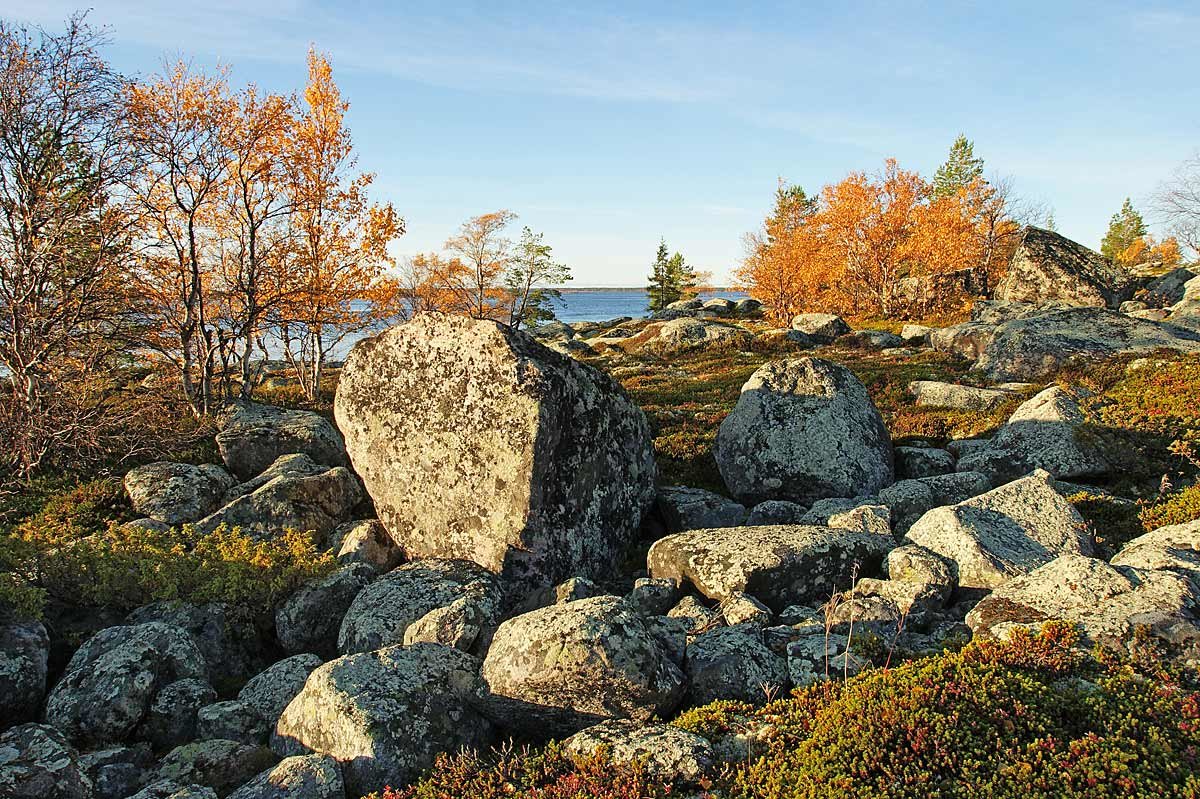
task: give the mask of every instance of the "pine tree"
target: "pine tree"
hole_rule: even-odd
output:
[[[1126,251],[1148,233],[1143,217],[1133,208],[1131,200],[1127,196],[1120,211],[1112,216],[1108,230],[1101,243],[1101,253],[1111,261],[1121,262]]]
[[[652,312],[657,312],[662,310],[671,303],[679,299],[670,271],[670,256],[665,240],[661,240],[659,245],[649,278],[649,282],[646,289],[649,301],[648,309]]]
[[[940,197],[951,196],[983,176],[983,159],[975,157],[973,150],[973,143],[960,133],[953,143],[946,161],[936,170],[933,181],[933,190],[935,195]]]
[[[1057,226],[1055,217],[1053,211],[1049,211],[1045,221],[1045,229],[1052,232],[1057,232]]]
[[[677,299],[689,299],[696,296],[698,278],[694,269],[685,260],[681,253],[676,252],[669,260],[667,269],[672,289]]]

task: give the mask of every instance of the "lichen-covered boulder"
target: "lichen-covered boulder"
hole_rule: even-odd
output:
[[[340,563],[368,563],[381,572],[389,571],[402,563],[405,557],[402,549],[397,546],[381,523],[376,519],[347,522],[341,525],[330,534],[328,544],[329,548]]]
[[[181,785],[199,785],[213,789],[219,797],[223,797],[278,760],[267,747],[246,744],[232,740],[214,739],[186,744],[169,751],[160,762],[152,777],[155,782],[166,781]]]
[[[894,480],[892,442],[881,417],[862,383],[847,368],[822,359],[800,358],[769,363],[758,369],[742,387],[738,403],[719,428],[714,453],[721,475],[735,498],[752,505],[767,499],[783,499],[807,504],[819,498],[874,494]]]
[[[723,699],[760,703],[772,696],[779,696],[788,684],[787,659],[773,652],[763,643],[761,627],[744,624],[717,628],[697,636],[688,642],[685,665],[688,682],[687,704],[697,706]]]
[[[907,389],[918,407],[931,407],[948,408],[957,410],[992,411],[1011,401],[1019,395],[1015,392],[1007,389],[969,386],[938,381],[918,380],[909,383]]]
[[[670,712],[678,703],[683,693],[683,676],[678,665],[651,632],[644,617],[618,597],[602,596],[547,607],[510,619],[499,626],[483,665],[482,676],[487,688],[487,712],[512,730],[540,736],[570,734],[609,718],[630,718],[641,721]]]
[[[342,567],[323,577],[303,585],[278,607],[275,614],[276,632],[279,642],[288,653],[312,653],[326,657],[336,657],[339,632],[344,616],[355,598],[377,575],[374,566],[363,563],[353,563]]]
[[[363,498],[362,488],[357,478],[345,467],[335,467],[313,475],[299,476],[280,475],[247,494],[240,495],[221,508],[197,522],[195,526],[200,533],[210,533],[220,526],[241,528],[246,533],[260,537],[278,536],[287,529],[314,534],[315,540],[320,541],[348,518],[352,510]]]
[[[272,768],[261,773],[229,795],[228,799],[345,799],[345,790],[340,766],[336,760],[325,755],[314,754],[285,758]]]
[[[210,787],[194,783],[182,784],[170,779],[157,779],[126,799],[218,799],[217,792]]]
[[[400,566],[367,586],[357,595],[344,616],[339,633],[338,650],[344,654],[373,650],[399,643],[434,642],[469,651],[486,641],[488,634],[498,623],[504,601],[502,586],[496,576],[472,561],[429,559]]]
[[[551,585],[573,576],[595,577],[611,575],[653,501],[655,476],[652,441],[645,416],[617,383],[597,370],[548,349],[526,335],[489,321],[425,315],[355,345],[342,371],[334,409],[356,469],[362,477],[384,525],[409,556],[469,559],[526,587]]]
[[[1010,260],[1007,272],[996,291],[997,300],[1041,304],[1051,301],[1058,301],[1078,306],[1115,307],[1130,296],[1134,283],[1128,273],[1096,252],[1055,232],[1028,225],[1022,234],[1017,248]]]
[[[246,682],[238,694],[238,700],[250,706],[272,729],[285,708],[303,688],[310,673],[323,664],[321,658],[313,654],[298,654],[279,661]]]
[[[203,655],[188,633],[181,628],[159,622],[107,628],[90,637],[75,653],[61,678],[48,697],[45,712],[47,721],[80,743],[93,745],[121,742],[131,735],[147,714],[159,690],[177,680],[191,678],[206,679],[207,667]]]
[[[986,474],[996,485],[1041,468],[1062,479],[1099,476],[1109,471],[1109,465],[1098,445],[1079,433],[1086,420],[1080,403],[1090,394],[1082,389],[1069,390],[1060,386],[1051,386],[1020,405],[1007,422],[986,446],[978,448],[960,460],[957,467],[960,471],[973,471]]]
[[[668,532],[676,532],[691,529],[741,526],[748,515],[745,506],[707,490],[697,488],[669,486],[659,489],[656,506]]]
[[[78,754],[60,730],[47,725],[30,723],[15,726],[0,734],[0,795],[8,799],[93,799],[93,786],[81,767]]]
[[[1085,366],[1124,355],[1146,355],[1165,349],[1188,353],[1200,351],[1200,332],[1186,330],[1181,327],[1135,318],[1115,311],[1096,308],[1077,308],[1052,312],[1013,320],[999,325],[975,365],[993,381],[1027,381],[1047,379],[1065,368]]]
[[[155,764],[152,750],[145,744],[138,744],[132,747],[116,746],[79,754],[79,765],[93,785],[92,799],[127,799],[140,791],[147,779],[149,771]]]
[[[897,446],[894,451],[896,475],[898,479],[916,479],[954,472],[956,461],[954,455],[946,450],[931,447]]]
[[[1092,555],[1094,544],[1079,513],[1055,489],[1053,477],[1044,470],[955,505],[935,508],[921,517],[909,530],[906,540],[931,550],[953,563],[958,586],[970,588],[995,588],[1022,574],[1026,574],[1062,554]]]
[[[820,313],[805,313],[794,317],[790,327],[805,334],[814,341],[821,344],[828,344],[838,337],[851,332],[851,328],[841,317],[834,314]]]
[[[220,466],[213,464],[196,465],[166,462],[156,462],[131,469],[124,478],[124,486],[134,508],[138,513],[165,524],[174,526],[197,521],[217,509],[225,492],[235,484],[234,478]]]
[[[704,319],[684,317],[648,326],[645,330],[624,340],[620,346],[630,352],[646,352],[668,356],[694,351],[714,349],[744,349],[749,347],[754,337],[751,332],[737,325]]]
[[[194,678],[188,678],[169,683],[157,692],[151,705],[136,734],[137,739],[149,742],[156,750],[167,750],[194,740],[196,736],[197,715],[200,709],[216,700],[216,692],[206,681]]]
[[[48,660],[50,641],[45,627],[38,621],[17,621],[0,622],[0,721],[0,728],[30,720],[36,717],[47,687]]]
[[[878,571],[885,554],[896,545],[890,533],[882,534],[808,525],[777,525],[690,531],[660,539],[650,549],[646,559],[651,575],[689,583],[705,596],[722,601],[739,591],[755,596],[776,613],[793,604],[827,601],[834,592],[848,587],[855,567],[864,577]]]
[[[1085,646],[1097,645],[1129,653],[1139,636],[1150,635],[1167,645],[1170,657],[1193,667],[1200,661],[1200,593],[1195,582],[1179,572],[1110,565],[1101,560],[1078,555],[1063,555],[993,591],[969,612],[965,619],[975,636],[1005,638],[1016,626],[1037,630],[1045,620],[1057,619],[1076,624],[1083,634]]]
[[[274,725],[274,721],[269,725],[253,706],[240,700],[229,700],[206,705],[198,710],[195,717],[195,737],[200,740],[220,739],[237,741],[248,744],[265,744]]]
[[[239,402],[232,405],[219,419],[216,440],[222,459],[229,470],[242,480],[249,480],[267,469],[281,456],[293,454],[306,454],[316,463],[330,467],[348,465],[345,445],[337,429],[325,418],[314,412],[281,408],[252,402]]]
[[[766,500],[753,506],[745,522],[745,526],[781,525],[800,524],[809,510],[802,505],[785,500]]]
[[[592,756],[603,749],[612,761],[624,763],[641,762],[648,775],[666,781],[698,782],[712,771],[718,760],[709,741],[702,737],[674,726],[658,723],[645,724],[627,719],[611,719],[586,729],[572,736],[562,744],[566,751],[580,757]]]
[[[243,682],[265,666],[262,636],[251,621],[236,607],[221,603],[198,604],[163,601],[144,606],[131,612],[124,622],[131,625],[160,622],[181,628],[188,633],[204,655],[211,682],[217,686]]]
[[[392,785],[405,785],[431,766],[438,753],[489,746],[495,738],[491,724],[470,705],[478,690],[478,661],[464,652],[437,644],[419,643],[341,657],[318,667],[278,720],[271,747],[283,757],[313,753],[328,755],[340,764],[348,796],[359,796]]]
[[[1160,527],[1133,539],[1126,543],[1111,561],[1113,566],[1127,566],[1150,570],[1169,570],[1192,576],[1200,585],[1200,519],[1186,523]]]

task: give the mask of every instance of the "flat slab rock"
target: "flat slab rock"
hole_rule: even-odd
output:
[[[790,605],[827,601],[834,592],[848,587],[855,564],[863,576],[876,573],[888,551],[897,544],[891,535],[809,525],[769,525],[688,531],[661,539],[650,548],[647,559],[650,575],[690,583],[701,593],[714,600],[725,600],[737,592],[751,594],[777,613]]]
[[[955,505],[939,507],[925,513],[908,531],[906,539],[953,562],[959,586],[969,588],[995,588],[1015,577],[1030,572],[1062,554],[1092,555],[1095,546],[1078,512],[1055,490],[1053,477],[1044,470]]]
[[[488,321],[425,315],[355,345],[343,368],[334,408],[353,462],[387,531],[409,556],[469,559],[529,589],[554,584],[570,577],[611,575],[654,499],[656,471],[646,417],[617,383],[597,370],[547,348],[525,334]]]
[[[1117,650],[1127,650],[1141,628],[1171,645],[1173,657],[1194,666],[1200,659],[1200,595],[1196,583],[1179,572],[1111,565],[1099,559],[1066,554],[997,589],[975,606],[965,619],[975,635],[1003,638],[1018,626],[1038,629],[1045,620],[1058,619],[1078,624],[1088,642]]]

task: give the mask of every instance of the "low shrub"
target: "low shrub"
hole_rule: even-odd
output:
[[[401,789],[389,788],[381,793],[371,794],[369,799],[499,799],[656,799],[675,796],[670,786],[650,778],[639,764],[622,765],[610,763],[602,753],[578,760],[567,755],[556,744],[537,750],[524,749],[503,751],[487,756],[470,753],[440,755],[430,776],[413,786]]]
[[[524,797],[541,799],[684,796],[736,799],[807,799],[843,797],[1013,797],[1194,797],[1200,794],[1200,695],[1159,672],[1148,680],[1136,663],[1097,658],[1081,650],[1076,629],[1064,623],[1047,623],[1039,634],[1021,631],[1005,642],[974,642],[963,649],[885,669],[873,669],[847,681],[815,684],[759,708],[735,702],[720,702],[687,711],[673,723],[712,740],[753,729],[759,732],[752,759],[732,763],[703,786],[661,785],[646,779],[635,766],[603,765],[602,756],[575,762],[555,747],[483,756],[470,754],[442,758],[428,777],[410,788],[385,792],[386,799],[426,799]]]
[[[1082,491],[1068,497],[1068,501],[1072,503],[1087,524],[1103,554],[1110,558],[1128,541],[1141,535],[1146,531],[1139,516],[1140,508],[1136,503],[1111,496],[1087,491]]]
[[[25,591],[10,591],[10,604],[19,604],[25,612],[37,610],[33,591],[74,605],[105,607],[127,610],[160,600],[230,603],[253,613],[264,613],[301,584],[331,571],[335,564],[330,554],[318,552],[309,535],[290,530],[271,540],[256,540],[236,529],[219,528],[209,535],[200,535],[190,526],[165,531],[113,524],[106,531],[73,540],[37,537],[37,531],[10,540],[7,550],[9,576],[6,582]]]
[[[1157,502],[1148,505],[1140,512],[1140,520],[1145,530],[1149,531],[1163,526],[1181,524],[1200,519],[1200,484],[1195,484],[1168,496]]]

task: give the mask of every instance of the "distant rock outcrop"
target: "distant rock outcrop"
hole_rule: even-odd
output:
[[[1054,232],[1031,226],[1023,232],[1019,244],[1010,261],[1007,273],[997,289],[996,297],[1001,300],[1041,304],[1051,301],[1062,301],[1071,305],[1114,308],[1128,298],[1133,288],[1132,278],[1122,269],[1112,264],[1099,254]]]
[[[334,407],[353,462],[387,530],[409,556],[469,559],[526,587],[550,585],[572,576],[610,575],[654,499],[655,468],[650,432],[644,414],[611,378],[494,322],[426,315],[357,344],[344,365]]]

